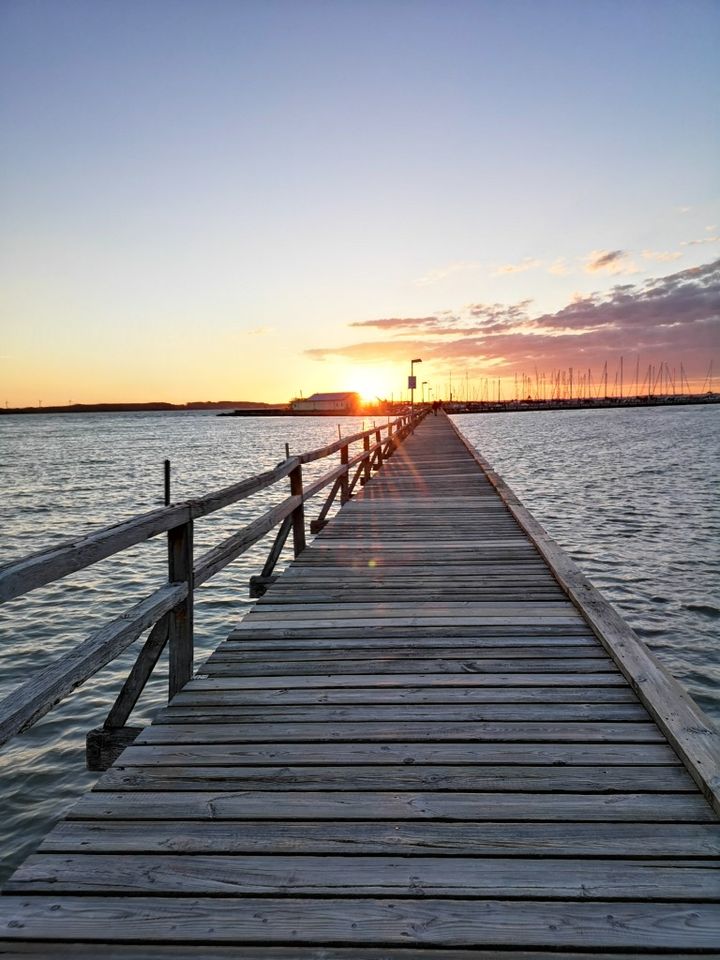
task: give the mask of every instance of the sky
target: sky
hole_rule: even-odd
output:
[[[278,402],[318,390],[356,389],[369,396],[401,396],[412,357],[424,359],[417,376],[442,397],[450,380],[475,397],[501,379],[505,396],[516,378],[550,381],[571,367],[599,384],[605,363],[612,382],[623,356],[625,384],[665,365],[700,389],[720,371],[720,5],[714,0],[266,0],[1,0],[0,13],[0,403],[14,405],[109,401],[253,399]]]

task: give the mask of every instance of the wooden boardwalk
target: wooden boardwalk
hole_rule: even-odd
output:
[[[677,728],[677,702],[656,723],[633,691],[670,682],[646,667],[629,683],[616,665],[636,656],[624,640],[614,660],[588,624],[611,616],[588,594],[586,619],[559,585],[543,555],[445,417],[428,417],[360,494],[343,508],[183,689],[12,877],[0,902],[0,956],[258,958],[490,960],[720,954],[720,822],[686,766],[712,796],[712,745],[696,744],[700,721]]]

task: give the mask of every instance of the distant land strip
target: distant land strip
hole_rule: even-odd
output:
[[[672,406],[720,403],[720,392],[699,394],[588,398],[533,399],[489,401],[442,401],[441,405],[448,414],[461,414],[506,413],[536,411],[552,411],[659,406]],[[319,416],[339,418],[346,415],[338,411],[294,411],[286,407],[276,406],[262,410],[236,409],[219,413],[223,417],[280,416]],[[356,416],[397,415],[409,407],[407,401],[373,405],[357,411]],[[427,407],[431,404],[416,402],[415,408]]]
[[[407,401],[371,405],[352,414],[347,414],[340,411],[294,411],[289,404],[273,404],[251,401],[224,401],[200,401],[177,404],[164,402],[79,404],[5,408],[0,408],[0,415],[25,414],[72,413],[163,412],[169,411],[220,410],[219,416],[234,417],[271,416],[315,416],[330,417],[388,415],[400,413],[410,405]],[[697,394],[586,398],[535,399],[488,401],[442,401],[441,406],[449,414],[515,412],[688,405],[720,403],[720,392]],[[416,402],[416,408],[430,405]]]
[[[288,409],[288,404],[270,404],[261,402],[220,400],[221,401],[197,401],[179,404],[157,401],[153,402],[123,403],[105,402],[101,403],[14,407],[0,407],[0,414],[84,413],[131,412],[152,412],[225,409],[234,409],[283,412]]]

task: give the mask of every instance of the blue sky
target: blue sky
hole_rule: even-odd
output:
[[[714,261],[720,256],[718,185],[720,4],[695,0],[599,2],[391,2],[288,2],[7,0],[0,9],[0,121],[4,144],[0,170],[3,344],[0,372],[9,403],[104,399],[285,398],[298,391],[356,385],[389,393],[400,380],[399,327],[369,338],[350,324],[441,315],[466,316],[473,305],[522,303],[530,321],[585,297],[607,298],[620,282],[634,285]],[[708,313],[671,344],[697,366],[707,353],[709,322],[718,320],[714,286]],[[455,361],[478,376],[493,366],[507,376],[526,354],[490,354],[487,343]],[[346,354],[344,348],[385,339],[391,346]],[[667,339],[647,340],[642,350],[670,350]],[[431,376],[445,377],[441,350],[437,351]],[[601,367],[608,348],[599,342],[595,364]],[[627,352],[640,348],[626,330]]]

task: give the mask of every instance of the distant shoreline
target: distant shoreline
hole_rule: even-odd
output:
[[[118,403],[108,402],[89,404],[56,405],[27,407],[0,408],[1,415],[25,414],[68,413],[105,413],[128,412],[161,412],[209,410],[227,410],[240,409],[252,411],[281,411],[287,409],[287,405],[248,401],[198,401],[178,404],[157,401],[153,402],[129,403]]]
[[[219,417],[308,417],[383,416],[397,414],[408,408],[410,404],[396,402],[385,407],[351,413],[336,411],[294,412],[288,404],[269,404],[258,402],[207,401],[176,404],[162,402],[77,404],[61,406],[11,408],[0,408],[0,415],[75,414],[100,413],[217,411]],[[720,403],[720,392],[702,394],[657,396],[557,399],[553,400],[463,401],[442,402],[442,406],[447,413],[455,414],[478,413],[503,413],[556,410],[621,409],[631,407],[676,406]],[[429,406],[416,401],[416,409]]]

